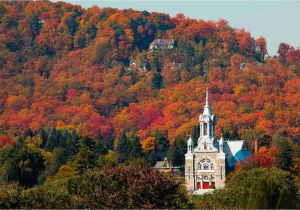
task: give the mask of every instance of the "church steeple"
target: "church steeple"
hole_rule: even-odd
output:
[[[200,132],[200,136],[198,140],[197,150],[200,151],[216,151],[217,149],[214,144],[215,144],[215,132],[214,134],[215,126],[215,117],[212,113],[209,101],[208,94],[208,90],[206,90],[206,95],[205,104],[203,112],[203,114],[199,116]]]
[[[203,115],[207,115],[210,116],[212,115],[210,106],[209,102],[208,93],[208,89],[206,89],[206,102],[204,108]]]

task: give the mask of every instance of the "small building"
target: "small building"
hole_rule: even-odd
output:
[[[165,156],[164,161],[157,161],[157,162],[154,168],[163,173],[170,173],[175,174],[181,176],[183,175],[184,167],[182,166],[172,166],[172,164],[168,162],[168,160]]]
[[[134,61],[136,60],[131,60],[129,65],[128,70],[134,70],[145,71],[149,70],[147,66],[147,62],[149,61],[146,60],[142,63]]]
[[[172,39],[173,40],[165,39],[156,39],[150,44],[149,49],[150,51],[157,50],[173,49],[174,47],[174,40]]]
[[[199,116],[200,130],[200,135],[195,149],[193,141],[190,136],[187,145],[187,152],[185,155],[185,181],[188,192],[195,194],[201,194],[213,191],[214,189],[223,188],[225,185],[227,165],[232,169],[238,161],[245,160],[250,154],[245,148],[245,140],[229,140],[225,141],[222,136],[218,141],[215,134],[216,118],[212,113],[208,98],[208,91],[206,91],[206,102],[203,113]]]

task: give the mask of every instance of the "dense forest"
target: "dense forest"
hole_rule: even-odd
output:
[[[272,168],[274,176],[285,176],[287,180],[296,179],[299,184],[300,156],[300,50],[286,43],[280,43],[277,56],[268,56],[265,37],[254,38],[248,31],[231,27],[226,20],[210,21],[191,19],[179,13],[174,18],[162,13],[94,7],[86,9],[70,3],[43,1],[0,2],[0,172],[2,178],[0,192],[6,190],[11,197],[0,197],[0,208],[118,208],[189,208],[193,206],[178,181],[141,166],[152,166],[167,155],[174,165],[182,165],[188,136],[196,140],[198,133],[198,117],[203,108],[206,87],[208,88],[212,109],[217,118],[217,136],[223,135],[226,139],[245,138],[249,150],[254,152],[254,140],[258,139],[260,150],[245,162],[239,164],[231,175],[231,185],[226,192],[215,192],[211,198],[202,198],[194,203],[202,208],[281,208],[296,207],[282,204],[286,200],[254,206],[238,203],[238,198],[230,204],[220,201],[219,206],[213,206],[218,196],[226,197],[239,191],[234,188],[234,180],[243,182],[241,175],[249,171],[248,176],[259,174],[273,180],[279,190],[284,184],[275,182],[266,170],[257,168]],[[88,177],[96,183],[104,183],[101,189],[114,189],[119,183],[133,183],[128,177],[131,172],[133,177],[150,177],[146,185],[152,186],[147,190],[136,187],[124,192],[130,197],[132,203],[106,204],[97,204],[97,191],[92,199],[84,196],[93,190],[82,177]],[[159,204],[159,197],[141,200],[138,194],[130,195],[132,191],[153,194],[164,181],[161,196],[170,202]],[[156,39],[173,40],[174,48],[149,50],[149,45]],[[290,192],[296,192],[295,183],[287,181]],[[13,197],[14,193],[22,191],[22,197]],[[55,195],[62,199],[61,204],[55,199]],[[104,177],[104,173],[111,173],[111,177]],[[103,190],[102,194],[107,196],[110,192]],[[36,200],[41,200],[41,206],[37,206]],[[253,188],[253,194],[260,189]],[[60,190],[54,192],[59,184]],[[248,198],[246,190],[243,197]],[[285,190],[281,192],[290,196]]]

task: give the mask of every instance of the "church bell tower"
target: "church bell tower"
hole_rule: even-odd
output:
[[[197,146],[196,150],[199,151],[217,151],[217,148],[215,138],[215,124],[216,120],[215,115],[212,114],[211,109],[209,102],[208,95],[208,90],[206,90],[206,102],[205,104],[203,113],[199,116],[200,130],[200,137],[199,137]]]

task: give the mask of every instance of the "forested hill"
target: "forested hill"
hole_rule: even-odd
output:
[[[266,58],[266,41],[262,37],[255,39],[247,30],[231,28],[226,20],[209,21],[190,19],[181,14],[171,17],[167,14],[94,7],[84,9],[79,6],[60,2],[0,2],[0,132],[4,135],[13,138],[28,130],[36,131],[53,126],[59,129],[75,129],[80,136],[87,136],[110,143],[124,134],[134,133],[142,144],[143,150],[155,150],[157,131],[171,142],[177,137],[186,137],[192,132],[204,104],[205,89],[209,88],[211,102],[213,111],[218,117],[217,134],[220,135],[221,130],[238,132],[240,137],[250,140],[255,136],[274,135],[280,131],[293,140],[300,139],[300,51],[287,44],[280,44],[278,58]],[[156,39],[167,41],[174,40],[173,49],[149,50],[149,45]]]

